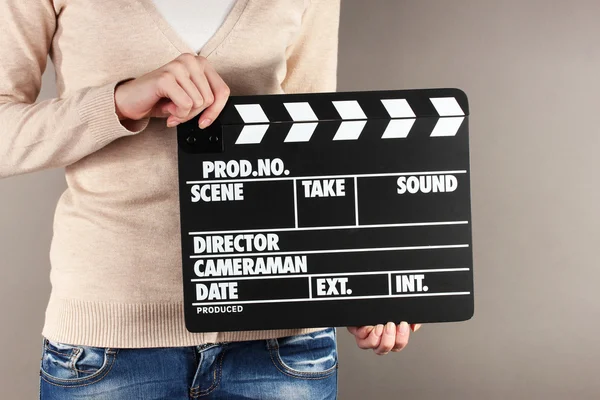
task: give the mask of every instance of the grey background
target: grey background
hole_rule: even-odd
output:
[[[357,349],[350,334],[340,330],[340,399],[398,398],[425,399],[600,399],[600,379],[596,378],[600,356],[600,301],[597,294],[600,272],[597,252],[600,245],[600,161],[599,102],[600,80],[600,1],[591,1],[392,0],[343,0],[340,52],[339,90],[355,90],[457,86],[467,91],[471,101],[472,168],[476,303],[475,318],[467,323],[428,325],[415,335],[404,352],[382,357]],[[0,181],[0,289],[1,319],[0,386],[3,399],[36,399],[41,327],[48,294],[48,254],[54,206],[65,185],[62,171],[49,171]],[[54,96],[53,71],[48,70],[41,99]]]

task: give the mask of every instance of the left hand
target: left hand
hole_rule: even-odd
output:
[[[360,349],[372,349],[377,355],[384,355],[390,352],[400,352],[408,343],[410,331],[416,332],[421,326],[420,324],[409,324],[406,322],[397,325],[389,321],[386,325],[367,326],[355,327],[347,327],[348,331],[355,336],[356,343]]]

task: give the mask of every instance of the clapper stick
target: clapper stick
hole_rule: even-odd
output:
[[[178,126],[178,150],[183,279],[186,325],[191,332],[367,325],[405,321],[412,323],[468,320],[473,314],[473,290],[468,121],[469,110],[466,95],[458,89],[415,90],[231,97],[218,119],[207,130],[199,130],[196,119]]]

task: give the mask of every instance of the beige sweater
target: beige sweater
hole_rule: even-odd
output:
[[[287,330],[193,334],[184,329],[175,130],[166,128],[164,120],[142,121],[135,133],[124,128],[115,116],[114,87],[117,82],[147,73],[171,61],[183,52],[192,52],[155,9],[152,0],[4,0],[0,4],[0,178],[50,168],[65,167],[68,188],[61,197],[56,210],[53,239],[50,252],[52,289],[43,334],[49,339],[72,344],[122,348],[186,346],[209,342],[246,340],[285,336],[310,330]],[[231,87],[233,95],[327,91],[335,91],[339,0],[239,0],[220,29],[201,51]],[[55,65],[59,98],[35,104],[48,54]]]

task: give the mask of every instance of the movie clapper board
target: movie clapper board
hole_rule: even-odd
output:
[[[220,116],[209,129],[200,130],[195,119],[178,127],[179,179],[186,328],[193,332],[369,325],[390,321],[437,322],[467,320],[473,315],[473,291],[468,120],[468,102],[465,93],[456,89],[419,90],[231,97]]]

